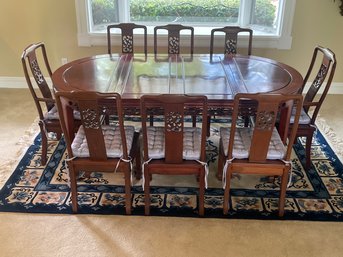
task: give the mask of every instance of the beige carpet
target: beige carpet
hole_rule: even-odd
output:
[[[190,218],[114,216],[79,215],[27,214],[7,213],[0,213],[0,256],[33,256],[37,257],[44,256],[150,256],[297,256],[305,257],[310,256],[342,256],[343,248],[341,242],[343,235],[343,223],[288,221],[234,220]],[[28,91],[23,89],[0,89],[0,156],[1,160],[0,175],[0,185],[10,174],[11,170],[7,165],[15,165],[7,159],[18,159],[21,149],[29,143],[33,130],[24,134],[28,129],[37,115],[32,101]],[[343,95],[329,95],[321,113],[322,120],[320,125],[327,131],[331,139],[339,145],[343,136],[342,116],[343,106],[336,104],[343,100]],[[332,131],[329,127],[336,128]]]

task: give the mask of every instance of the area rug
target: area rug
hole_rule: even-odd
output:
[[[38,134],[33,143],[27,150],[10,177],[0,192],[0,211],[7,212],[42,213],[49,213],[72,214],[71,208],[68,170],[64,161],[67,156],[64,140],[50,140],[48,149],[49,161],[44,167],[40,165],[41,138]],[[312,147],[312,168],[306,172],[301,164],[305,162],[304,153],[304,142],[300,139],[294,146],[292,165],[292,174],[287,193],[284,219],[297,220],[343,221],[343,166],[321,133],[317,131]],[[222,215],[223,190],[221,182],[215,178],[218,147],[218,136],[215,130],[207,141],[207,156],[210,169],[209,181],[205,196],[205,218],[221,218],[230,219],[234,218],[255,219],[281,219],[277,216],[280,179],[272,177],[245,175],[232,177],[232,191],[230,201],[231,208],[228,215]],[[119,173],[113,174],[93,172],[90,178],[81,174],[78,180],[79,214],[125,214],[124,201],[123,175]],[[151,215],[160,216],[198,217],[197,198],[197,182],[195,177],[161,176],[157,178],[153,177],[151,190],[152,196]],[[133,208],[132,215],[144,215],[144,195],[140,180],[134,180],[132,188],[132,202]]]

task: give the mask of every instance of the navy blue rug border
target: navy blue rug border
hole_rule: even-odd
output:
[[[22,172],[30,161],[30,158],[39,150],[40,140],[40,134],[34,140],[34,144],[28,148],[24,156],[17,165],[16,169],[0,191],[0,211],[5,212],[47,213],[71,214],[71,206],[60,206],[44,204],[36,204],[34,208],[19,203],[15,203],[10,205],[6,204],[5,198],[10,194],[12,186],[19,178]],[[276,211],[274,212],[240,211],[230,210],[228,215],[222,215],[222,209],[216,209],[206,208],[205,213],[205,218],[223,218],[246,219],[281,220],[297,220],[320,221],[343,221],[343,215],[340,213],[331,214],[326,212],[311,212],[305,213],[285,212],[284,218],[279,218]],[[164,208],[155,208],[151,207],[151,216],[191,217],[198,217],[197,209],[187,208],[172,207]],[[342,179],[343,166],[339,159],[330,146],[322,134],[318,131],[316,134],[317,140],[321,142],[322,150],[328,155],[334,169],[338,172]],[[124,206],[107,206],[97,210],[83,205],[79,207],[79,214],[102,214],[107,215],[111,214],[116,215],[125,215],[125,211]],[[183,190],[190,194],[195,193],[198,188],[186,188],[163,187],[162,192],[160,187],[151,187],[151,193],[163,193],[163,191],[168,191],[168,193],[178,193]],[[304,163],[304,146],[298,141],[294,148],[299,157],[301,162]],[[325,187],[319,187],[320,191],[310,196],[318,199],[330,197]],[[206,194],[211,195],[216,195],[220,196],[224,193],[222,189],[210,188],[206,190]],[[313,168],[306,174],[310,177],[310,181],[318,181],[320,178]],[[144,215],[144,206],[134,207],[131,215]],[[132,190],[132,194],[143,194],[142,187],[135,186]],[[116,191],[120,193],[125,191],[122,186],[116,186]],[[54,161],[59,162],[62,157],[58,155],[48,162]],[[53,166],[47,165],[45,172],[49,175]],[[269,191],[268,193],[275,193],[269,197],[278,197],[278,191]],[[62,140],[55,149],[64,148]],[[287,197],[294,197],[291,192],[287,192]],[[238,196],[233,189],[232,196]],[[254,190],[244,190],[249,196],[249,191],[256,191]],[[64,190],[68,191],[69,189],[66,185]],[[59,188],[55,191],[61,191],[62,188]],[[340,200],[343,202],[343,195]],[[319,185],[311,185],[315,187]]]

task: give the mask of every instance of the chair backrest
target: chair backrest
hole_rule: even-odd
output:
[[[54,102],[50,88],[44,75],[43,74],[44,72],[47,76],[51,77],[52,73],[48,60],[44,43],[41,42],[32,44],[25,48],[21,56],[21,59],[25,77],[27,84],[35,102],[40,118],[43,119],[43,114],[42,107],[40,102],[45,102],[46,107],[48,111],[54,107]],[[38,87],[40,91],[40,95],[38,95],[34,88]],[[45,65],[40,65],[43,61]]]
[[[120,29],[121,31],[121,39],[122,53],[129,53],[133,54],[134,52],[134,30],[143,30],[143,46],[144,54],[147,54],[147,27],[143,25],[139,25],[134,23],[121,23],[117,24],[107,25],[107,34],[108,50],[108,54],[112,54],[111,33],[114,29]]]
[[[120,95],[116,93],[104,93],[80,91],[74,91],[70,92],[55,92],[56,102],[60,117],[61,126],[63,131],[67,146],[69,157],[70,158],[74,157],[73,152],[71,147],[74,136],[74,131],[68,131],[68,119],[67,108],[77,108],[80,112],[82,126],[84,130],[89,150],[90,160],[99,161],[108,159],[102,127],[104,116],[109,115],[117,115],[118,119],[118,124],[120,131],[123,154],[123,158],[127,160],[127,150],[126,137],[124,128],[122,104]]]
[[[234,141],[237,128],[237,121],[242,108],[245,108],[247,103],[252,104],[256,106],[255,123],[253,127],[253,131],[249,153],[249,162],[261,163],[266,162],[270,143],[277,119],[281,116],[287,120],[279,123],[288,128],[293,105],[296,110],[293,126],[291,128],[288,139],[287,150],[283,160],[288,161],[290,158],[293,143],[295,139],[297,130],[299,117],[301,112],[303,96],[298,94],[294,95],[270,94],[265,94],[259,93],[257,94],[237,94],[234,99],[234,111],[233,111],[228,152],[228,159],[233,158]],[[281,112],[284,112],[287,111],[288,115],[281,115]],[[286,144],[287,137],[282,142]]]
[[[210,54],[213,54],[214,48],[215,33],[221,34],[225,34],[224,54],[236,54],[237,52],[238,34],[241,33],[248,33],[249,39],[248,37],[249,41],[247,49],[248,53],[246,54],[251,55],[252,49],[252,44],[253,30],[247,28],[243,28],[236,26],[225,26],[227,27],[220,28],[216,28],[211,30],[210,49]]]
[[[168,42],[168,54],[180,54],[180,42],[181,40],[180,35],[180,31],[185,30],[191,31],[190,32],[190,54],[192,55],[194,51],[194,28],[190,26],[184,26],[180,24],[167,24],[169,25],[160,26],[156,26],[154,29],[154,54],[157,54],[157,50],[158,46],[157,43],[158,31],[161,30],[167,30],[168,32],[167,38]]]
[[[148,147],[147,122],[149,122],[148,117],[154,110],[158,109],[160,114],[164,117],[164,146],[165,151],[164,156],[165,163],[180,163],[183,161],[184,137],[185,121],[185,116],[192,115],[201,116],[202,120],[201,130],[200,161],[206,161],[205,151],[207,126],[207,96],[201,96],[179,95],[167,94],[163,94],[161,95],[145,95],[141,97],[142,132],[143,136],[144,154],[144,160],[147,161],[149,157]],[[192,126],[191,121],[188,126]]]
[[[300,93],[304,93],[305,86],[309,80],[313,80],[304,98],[304,109],[307,114],[313,106],[313,113],[311,117],[311,124],[314,124],[319,111],[322,104],[330,88],[335,71],[336,67],[336,60],[335,55],[330,49],[319,46],[316,46],[314,50],[310,65],[308,70],[305,76],[303,85]],[[315,100],[316,95],[324,83],[325,85],[323,92],[319,98]],[[319,69],[316,73],[314,69]]]

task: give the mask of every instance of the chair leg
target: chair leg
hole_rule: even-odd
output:
[[[71,163],[69,161],[68,165],[69,173],[70,180],[71,194],[72,207],[73,213],[77,213],[78,209],[78,205],[77,188],[77,176],[78,172],[77,171],[76,175],[73,167]]]
[[[62,133],[58,132],[56,132],[56,139],[59,140],[61,139],[62,135]]]
[[[109,115],[105,115],[104,122],[106,125],[109,125],[110,122]]]
[[[244,127],[249,127],[250,121],[249,115],[245,116],[244,117]]]
[[[217,165],[217,173],[216,175],[217,179],[221,181],[222,180],[222,176],[224,164],[224,155],[222,147],[222,143],[220,139],[219,146],[219,153]]]
[[[207,116],[207,137],[211,136],[210,135],[210,128],[211,120],[211,116]]]
[[[150,215],[150,177],[151,177],[148,171],[147,165],[145,166],[144,175],[145,181],[144,188],[144,192],[145,198],[144,196],[145,202],[145,215]]]
[[[226,182],[224,194],[223,207],[223,214],[226,215],[228,214],[229,207],[230,187],[232,171],[231,165],[230,164],[226,172]]]
[[[306,148],[305,146],[306,150],[306,170],[310,169],[311,165],[311,147],[312,143],[313,133],[306,135]]]
[[[125,173],[125,204],[126,214],[129,215],[131,214],[131,205],[132,207],[131,200],[131,172],[129,163],[126,164]]]
[[[136,149],[135,158],[135,176],[137,180],[141,179],[142,177],[141,160],[141,151],[139,145],[138,145]]]
[[[46,165],[47,159],[47,135],[45,130],[44,125],[41,121],[39,124],[41,133],[41,145],[42,149],[41,160],[41,165]]]
[[[192,115],[192,126],[195,127],[196,127],[196,115]]]
[[[201,171],[199,177],[200,175],[199,188],[199,216],[204,216],[204,206],[205,188],[205,168],[203,167]]]
[[[150,126],[153,126],[154,119],[153,115],[150,115],[149,118],[150,122]]]
[[[284,168],[283,174],[281,178],[280,192],[279,201],[279,217],[282,217],[284,214],[285,201],[286,195],[287,186],[288,182],[289,174],[289,169],[292,168],[288,166]]]

